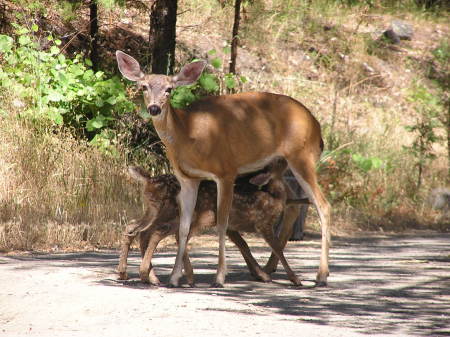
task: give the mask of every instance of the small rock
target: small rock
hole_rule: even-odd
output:
[[[398,35],[395,33],[393,29],[389,29],[385,31],[384,30],[383,36],[391,42],[391,43],[396,44],[400,43],[400,39]]]
[[[373,73],[375,72],[374,68],[373,68],[366,63],[364,63],[366,62],[362,63],[363,68],[369,73]]]
[[[432,207],[433,208],[439,210],[444,210],[450,211],[450,189],[448,188],[437,188],[433,190],[430,193],[428,200]]]
[[[393,32],[397,35],[399,39],[407,40],[411,40],[411,39],[413,35],[413,29],[412,25],[404,21],[400,20],[393,20],[391,24],[391,28]]]

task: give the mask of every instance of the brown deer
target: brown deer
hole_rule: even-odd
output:
[[[132,57],[118,50],[116,56],[119,69],[124,77],[135,82],[142,89],[145,103],[156,130],[166,147],[169,161],[180,184],[178,199],[180,210],[179,243],[174,267],[170,277],[169,286],[179,286],[187,239],[196,201],[200,180],[213,179],[217,185],[217,225],[219,237],[219,259],[215,281],[212,286],[223,287],[226,273],[225,248],[225,237],[233,194],[233,184],[237,175],[258,170],[277,157],[285,158],[296,179],[318,211],[322,230],[322,249],[319,268],[316,279],[319,285],[326,285],[329,273],[328,260],[329,256],[331,211],[330,206],[318,186],[316,171],[316,164],[323,149],[320,124],[306,107],[291,97],[271,93],[251,92],[228,95],[206,97],[195,102],[185,109],[176,109],[170,106],[170,91],[179,86],[194,83],[200,76],[206,65],[202,60],[185,65],[176,76],[154,75],[147,75],[142,72],[139,63]]]
[[[285,268],[288,276],[294,285],[301,285],[300,279],[296,276],[289,266],[282,252],[292,231],[292,226],[299,212],[299,203],[308,203],[303,199],[293,200],[293,195],[289,188],[284,182],[282,176],[287,166],[286,161],[278,159],[271,163],[265,170],[250,177],[246,176],[239,179],[234,189],[233,204],[230,214],[230,221],[227,234],[233,243],[238,247],[242,254],[251,274],[257,279],[268,282],[272,279],[268,274],[273,273],[279,258]],[[140,266],[140,280],[159,286],[159,281],[153,269],[151,261],[157,246],[162,239],[177,232],[179,227],[179,215],[176,198],[180,188],[174,175],[165,175],[152,177],[145,171],[137,167],[129,167],[129,173],[132,178],[142,183],[145,208],[144,216],[140,220],[131,222],[125,229],[123,236],[119,267],[119,279],[127,279],[127,258],[130,246],[134,238],[139,234],[141,253],[143,259]],[[216,207],[217,191],[214,182],[201,182],[192,224],[190,230],[189,238],[200,233],[203,229],[215,226],[216,220]],[[273,250],[273,255],[269,261],[267,268],[269,273],[265,272],[254,259],[247,244],[239,232],[259,232]],[[184,262],[186,276],[189,284],[193,286],[193,270],[186,250]],[[274,225],[281,220],[281,232],[278,239],[274,232]],[[286,206],[287,196],[289,205]]]

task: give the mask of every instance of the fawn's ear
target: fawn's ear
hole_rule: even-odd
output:
[[[271,174],[267,172],[265,173],[261,173],[253,177],[249,180],[250,183],[254,185],[261,186],[265,185],[269,182],[271,178]]]
[[[173,88],[175,88],[179,86],[191,84],[198,80],[204,69],[207,63],[203,61],[197,61],[192,63],[185,65],[178,74],[172,77]]]
[[[116,53],[116,57],[119,69],[122,75],[129,80],[134,81],[138,81],[144,78],[144,74],[140,68],[138,61],[131,56],[117,49]]]

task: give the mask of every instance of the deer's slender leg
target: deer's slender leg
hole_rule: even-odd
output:
[[[130,247],[135,237],[136,236],[132,236],[125,234],[123,234],[121,244],[121,248],[120,259],[118,268],[119,278],[121,280],[126,280],[128,279],[127,268],[127,260],[129,252]]]
[[[226,177],[217,181],[217,227],[219,238],[219,254],[218,267],[215,282],[211,285],[214,287],[223,287],[227,271],[226,270],[225,245],[225,237],[228,224],[230,210],[232,205],[233,193],[233,187],[235,175]]]
[[[183,259],[186,247],[190,227],[196,202],[197,198],[199,184],[199,180],[183,179],[179,179],[181,189],[178,195],[178,201],[180,209],[179,243],[174,267],[170,277],[169,286],[175,287],[179,287],[179,281],[182,275]]]
[[[316,279],[319,286],[323,286],[327,284],[327,278],[329,274],[329,257],[330,235],[331,209],[329,204],[322,193],[318,184],[317,179],[315,165],[315,160],[311,154],[303,153],[302,155],[292,156],[287,158],[290,167],[295,177],[300,185],[314,204],[318,212],[320,220],[322,233],[322,243],[320,263]]]
[[[241,253],[247,265],[251,275],[257,279],[266,282],[270,282],[271,280],[270,276],[263,270],[254,258],[246,242],[239,233],[240,232],[228,230],[227,234],[231,241],[237,246]]]
[[[193,233],[190,233],[187,239],[185,252],[184,253],[183,258],[184,274],[188,283],[190,287],[195,287],[194,279],[194,275],[193,268],[190,261],[189,254],[189,250],[187,246],[192,234]],[[179,246],[179,235],[176,235],[176,241]]]
[[[194,274],[192,266],[190,261],[189,254],[189,250],[186,248],[183,258],[183,262],[186,280],[190,287],[194,287],[195,285],[194,278]]]
[[[298,205],[288,205],[285,209],[282,220],[281,227],[281,231],[278,239],[280,243],[281,249],[284,250],[287,242],[292,233],[293,227],[294,222],[298,216]],[[263,269],[266,273],[270,274],[276,271],[279,260],[276,254],[272,251],[269,259]]]
[[[143,282],[149,283],[155,285],[159,285],[160,282],[156,274],[151,262],[155,251],[159,242],[168,236],[174,234],[176,231],[177,227],[169,224],[159,224],[157,228],[151,231],[149,230],[141,233],[141,238],[144,237],[144,242],[141,242],[141,248],[143,247],[145,241],[145,253],[142,260],[140,267],[140,277]]]
[[[272,230],[263,230],[259,231],[263,236],[265,240],[269,245],[272,249],[273,252],[282,264],[289,278],[294,285],[299,286],[301,285],[301,281],[295,274],[290,267],[284,255],[283,250],[283,246],[277,237],[276,238]]]

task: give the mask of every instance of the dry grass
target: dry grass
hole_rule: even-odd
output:
[[[135,186],[126,178],[124,158],[112,158],[104,155],[85,143],[75,140],[69,133],[62,130],[46,131],[37,131],[35,125],[14,118],[4,117],[0,121],[3,126],[0,130],[0,157],[2,161],[0,168],[0,224],[0,249],[33,249],[48,246],[52,247],[56,246],[63,247],[93,245],[114,245],[118,242],[119,234],[130,217],[137,216],[140,211],[139,193]]]

